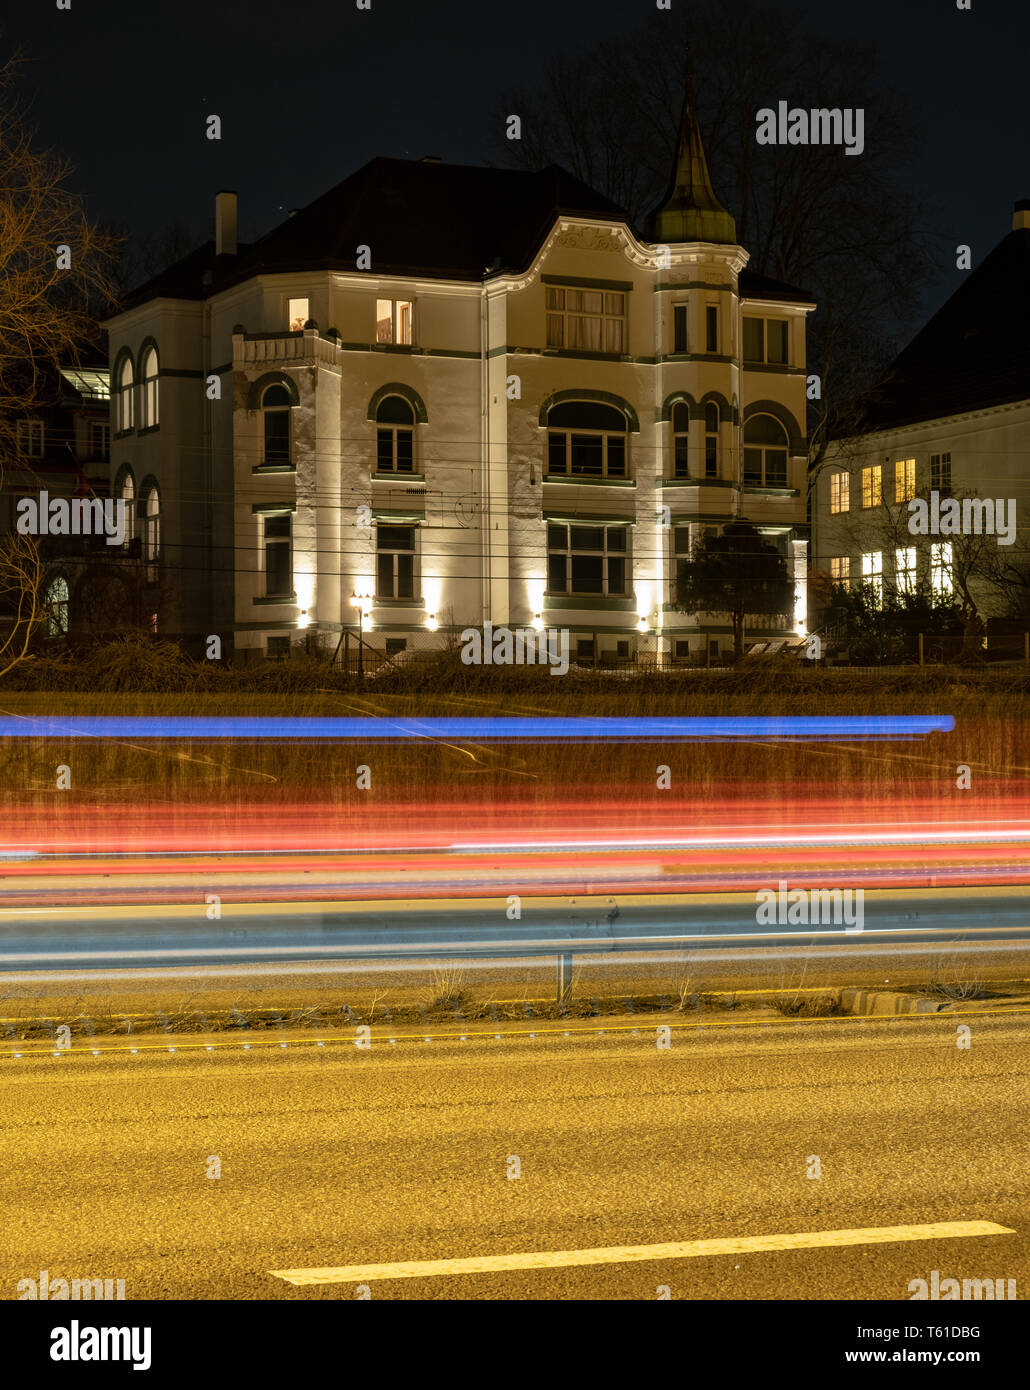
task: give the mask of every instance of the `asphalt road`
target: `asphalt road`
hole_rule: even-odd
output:
[[[0,1062],[1,1295],[13,1299],[23,1278],[124,1277],[128,1298],[354,1299],[364,1283],[372,1299],[654,1299],[665,1285],[673,1299],[905,1299],[915,1278],[1004,1278],[1030,1289],[1030,1166],[1025,1159],[1030,1107],[1030,1026],[1021,1018],[971,1019],[971,1047],[956,1047],[956,1018],[844,1021],[672,1030],[670,1050],[658,1050],[654,1025],[500,1031],[447,1037],[374,1032],[370,1048],[278,1038],[263,1046],[180,1047],[36,1056]],[[904,1239],[806,1248],[617,1256],[602,1265],[555,1259],[552,1252],[966,1222],[992,1222],[999,1233]],[[523,1254],[551,1254],[532,1268],[397,1277],[397,1271],[296,1285],[272,1272]],[[221,1177],[206,1176],[211,1157],[220,1159]]]

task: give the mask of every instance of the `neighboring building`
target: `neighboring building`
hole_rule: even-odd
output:
[[[441,645],[469,625],[560,626],[602,660],[656,653],[664,662],[701,650],[707,632],[730,636],[729,619],[674,612],[676,563],[703,528],[750,520],[778,545],[796,582],[795,611],[748,634],[789,639],[804,623],[807,562],[805,324],[815,302],[805,292],[748,272],[733,220],[713,195],[693,108],[686,102],[672,187],[644,242],[618,207],[556,166],[537,173],[376,158],[250,247],[236,244],[236,194],[217,195],[215,239],[137,291],[109,323],[114,409],[112,491],[137,499],[149,572],[165,596],[160,628],[195,642],[215,633],[240,656],[281,652],[305,630],[334,641],[361,621],[370,641],[389,653]]]
[[[862,426],[855,434],[832,442],[813,499],[813,572],[851,586],[869,579],[877,589],[927,583],[943,594],[954,592],[954,547],[963,543],[941,534],[924,536],[908,534],[908,499],[962,496],[1016,501],[1017,540],[1002,558],[1013,560],[1025,552],[1030,524],[1030,342],[1022,312],[1030,301],[1030,201],[1017,201],[1011,229],[899,356],[868,400]],[[975,573],[969,585],[982,617],[996,615],[1006,604]],[[986,525],[989,516],[978,507],[969,523]]]
[[[36,408],[16,423],[15,454],[3,469],[3,504],[0,508],[0,536],[16,530],[18,500],[46,492],[50,498],[104,498],[108,497],[110,457],[110,401],[109,374],[98,347],[81,354],[86,365],[46,370]],[[105,631],[109,618],[113,626],[125,626],[123,612],[132,610],[132,595],[122,565],[115,562],[103,540],[70,535],[42,537],[39,548],[46,563],[44,595],[48,610],[46,636],[63,639],[76,631]]]

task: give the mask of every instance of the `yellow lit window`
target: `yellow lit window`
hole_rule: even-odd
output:
[[[862,508],[868,508],[880,505],[882,501],[882,466],[878,464],[862,468]]]
[[[915,497],[915,458],[895,461],[895,503],[902,503],[911,500]]]

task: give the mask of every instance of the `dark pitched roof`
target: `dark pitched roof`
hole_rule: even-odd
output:
[[[867,398],[860,434],[1030,398],[1030,336],[1026,332],[1025,311],[1030,299],[1030,229],[1022,228],[1009,232],[900,354]]]
[[[235,256],[216,256],[210,241],[127,296],[124,309],[161,295],[200,299],[257,274],[312,269],[353,269],[359,244],[370,246],[373,270],[385,275],[481,281],[490,274],[527,269],[558,215],[600,218],[627,221],[624,210],[555,164],[539,172],[382,158],[376,158]]]
[[[358,245],[370,246],[373,270],[386,275],[480,281],[495,273],[518,272],[528,268],[558,216],[595,218],[631,224],[627,212],[556,164],[536,172],[378,157],[252,244],[240,244],[236,255],[215,255],[215,243],[210,240],[130,293],[121,304],[124,310],[158,297],[200,300],[256,274],[313,269],[354,268]],[[740,277],[742,295],[814,304],[809,293],[745,270]]]
[[[764,275],[745,269],[739,274],[739,294],[742,299],[758,299],[787,302],[797,304],[805,303],[814,305],[818,302],[810,292]]]

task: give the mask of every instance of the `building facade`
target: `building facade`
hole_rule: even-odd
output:
[[[970,269],[959,289],[899,356],[867,401],[862,429],[832,442],[813,495],[813,570],[824,580],[852,586],[866,582],[882,597],[889,588],[904,591],[923,585],[976,610],[982,618],[1003,616],[1009,600],[989,576],[996,563],[1024,566],[1030,554],[1030,349],[1018,307],[1030,301],[1030,200],[1016,203],[1011,230],[980,264]],[[927,503],[927,533],[908,504],[916,498]],[[940,517],[948,498],[957,503],[956,531]]]
[[[705,529],[748,520],[779,548],[795,581],[795,609],[778,620],[757,619],[748,636],[788,639],[804,628],[808,561],[805,319],[815,304],[805,292],[750,273],[731,218],[713,194],[694,111],[686,102],[672,187],[642,240],[619,208],[556,166],[537,173],[378,158],[250,247],[237,244],[235,194],[217,195],[215,240],[147,284],[109,324],[112,376],[111,490],[135,503],[147,571],[161,599],[160,629],[199,646],[214,635],[239,658],[282,653],[311,633],[332,645],[354,630],[389,655],[443,645],[471,625],[568,628],[575,653],[601,659],[685,660],[713,635],[729,643],[729,617],[679,612],[675,606],[676,566]]]

